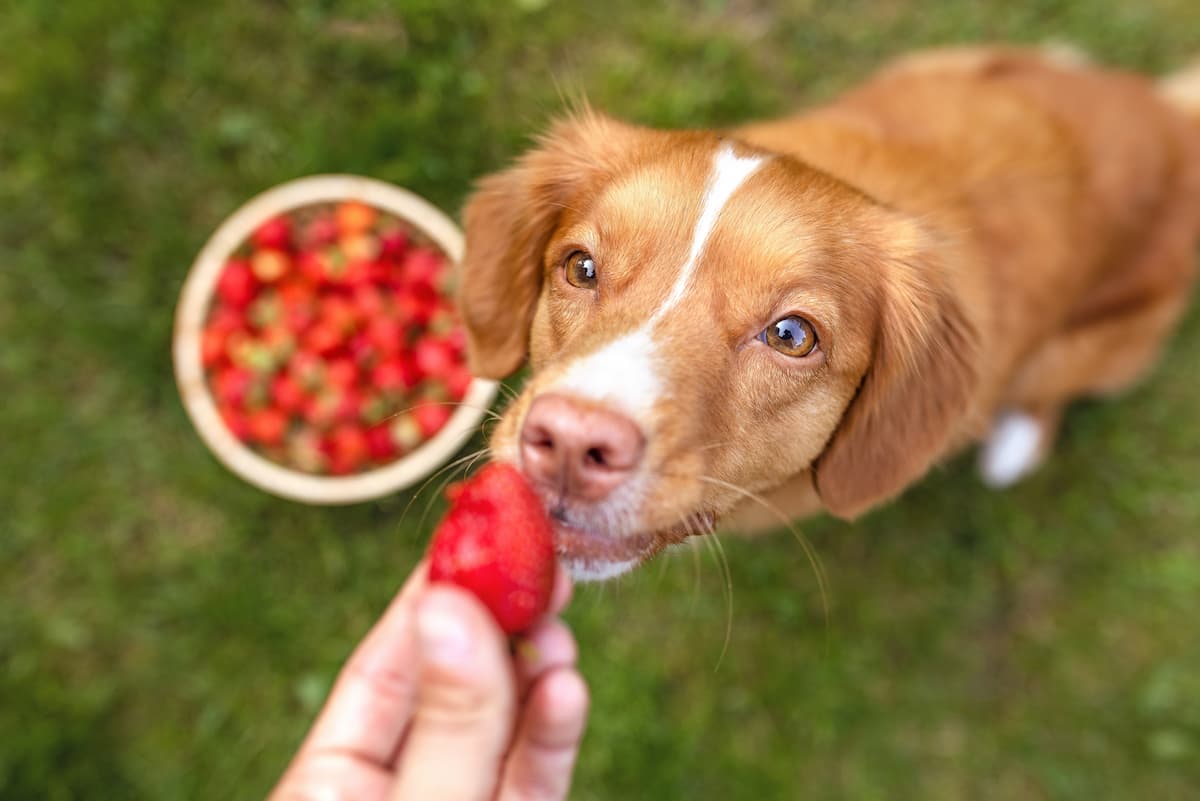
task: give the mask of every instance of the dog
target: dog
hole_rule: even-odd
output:
[[[979,441],[981,476],[991,486],[1009,486],[1034,469],[1050,450],[1063,411],[1074,399],[1117,394],[1147,374],[1186,307],[1195,272],[1200,222],[1200,66],[1160,82],[1095,66],[1071,52],[979,47],[926,51],[901,59],[829,104],[793,116],[722,131],[663,131],[629,125],[584,107],[558,123],[511,168],[482,180],[465,206],[466,246],[457,289],[473,372],[499,380],[529,363],[532,374],[490,435],[493,458],[517,464],[540,493],[555,524],[559,557],[578,580],[610,579],[724,518],[747,530],[780,522],[746,500],[759,497],[791,518],[826,512],[848,519],[896,496],[940,461]]]

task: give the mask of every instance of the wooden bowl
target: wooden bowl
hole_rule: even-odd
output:
[[[425,236],[443,252],[452,264],[462,260],[463,235],[453,221],[431,204],[411,192],[374,179],[350,175],[322,175],[299,179],[270,189],[244,204],[216,230],[199,254],[185,281],[176,314],[173,347],[176,380],[187,412],[205,444],[226,467],[255,486],[279,496],[311,504],[330,505],[354,503],[378,498],[413,485],[443,466],[478,429],[497,392],[496,382],[474,378],[460,404],[443,427],[425,442],[392,463],[352,475],[334,476],[308,474],[269,460],[239,441],[222,421],[207,382],[201,359],[200,337],[219,275],[227,258],[268,218],[314,204],[358,200],[398,217]]]

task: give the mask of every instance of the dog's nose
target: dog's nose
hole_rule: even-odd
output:
[[[645,446],[645,439],[638,425],[622,414],[580,402],[562,395],[546,394],[535,399],[526,415],[521,434],[521,452],[524,469],[531,480],[564,493],[567,497],[589,501],[603,499],[632,474],[640,462]]]

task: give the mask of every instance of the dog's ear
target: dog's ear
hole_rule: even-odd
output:
[[[920,478],[943,453],[966,416],[972,415],[971,401],[977,378],[975,367],[978,350],[977,333],[950,285],[945,266],[927,237],[914,223],[904,221],[891,225],[881,260],[878,323],[872,361],[858,391],[814,468],[817,489],[824,506],[837,517],[852,518],[876,504],[899,494],[908,484]]]
[[[470,367],[476,375],[498,379],[514,373],[526,359],[530,329],[542,283],[544,251],[564,209],[573,205],[574,199],[612,174],[645,132],[585,108],[558,122],[510,169],[484,178],[468,201],[464,213],[466,236],[465,252],[458,276],[457,298],[467,334]]]

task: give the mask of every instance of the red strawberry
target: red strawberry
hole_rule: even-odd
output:
[[[359,321],[359,315],[353,303],[347,298],[339,294],[330,294],[321,297],[318,303],[319,315],[322,321],[326,321],[334,325],[340,332],[347,333],[355,329]]]
[[[418,382],[419,376],[415,368],[408,359],[400,357],[395,357],[381,362],[371,370],[371,385],[382,391],[395,394],[411,388]]]
[[[278,408],[288,413],[298,413],[303,407],[306,400],[306,396],[300,384],[293,376],[286,373],[280,373],[272,379],[270,390],[272,403]]]
[[[460,363],[452,347],[446,340],[425,337],[417,341],[413,352],[416,365],[423,375],[439,378],[446,378],[456,366]]]
[[[232,432],[237,439],[243,442],[249,441],[251,434],[246,415],[241,409],[234,406],[222,404],[218,406],[218,411],[222,420],[227,428]]]
[[[220,405],[232,407],[243,407],[254,383],[254,376],[250,371],[240,367],[232,366],[219,370],[213,380],[213,388],[215,397]]]
[[[403,229],[396,228],[385,232],[380,236],[380,258],[393,262],[399,262],[404,256],[409,244],[408,236]]]
[[[216,286],[216,294],[226,304],[234,308],[243,308],[252,301],[257,291],[258,283],[252,271],[249,263],[241,259],[230,259],[225,265],[218,279]]]
[[[339,235],[338,223],[332,215],[321,215],[311,220],[305,228],[301,238],[305,247],[309,249],[324,247],[336,241]]]
[[[257,247],[262,249],[285,250],[290,249],[292,236],[292,226],[290,218],[283,216],[278,216],[267,220],[256,229],[252,236],[252,240]]]
[[[380,352],[365,333],[359,332],[350,339],[347,347],[351,357],[359,367],[365,370],[369,369],[377,363],[380,357]]]
[[[362,284],[355,287],[352,293],[352,300],[360,317],[366,320],[371,320],[378,318],[386,312],[387,300],[379,288],[371,284]]]
[[[375,347],[383,354],[393,355],[397,353],[405,346],[405,329],[402,323],[392,317],[373,317],[367,322],[366,333]]]
[[[445,383],[449,396],[452,400],[459,401],[464,397],[469,389],[473,379],[472,375],[465,365],[458,364],[445,376]]]
[[[329,453],[331,473],[343,474],[357,471],[370,457],[370,449],[366,433],[358,424],[342,423],[329,433],[324,448]]]
[[[369,230],[374,224],[378,214],[374,208],[364,203],[356,201],[347,201],[338,205],[335,212],[338,228],[344,234],[358,234]]]
[[[360,421],[364,416],[365,398],[362,392],[355,387],[351,386],[341,390],[337,411],[337,419],[344,422],[352,423]]]
[[[255,277],[263,283],[273,283],[284,277],[291,269],[291,258],[285,251],[274,249],[263,249],[255,252],[252,258],[251,267]]]
[[[421,284],[433,287],[437,285],[442,274],[444,262],[442,257],[438,252],[428,248],[414,248],[408,252],[403,265],[403,272],[405,281],[411,284]]]
[[[373,426],[367,430],[366,435],[370,454],[373,459],[380,462],[393,460],[398,454],[399,450],[392,437],[389,427],[382,424]]]
[[[332,352],[343,344],[343,333],[335,324],[323,319],[313,324],[305,333],[304,338],[305,348],[316,354],[324,355]]]
[[[226,359],[226,343],[229,333],[221,328],[210,324],[203,329],[201,336],[201,358],[203,366],[208,370],[221,364]]]
[[[447,404],[435,403],[424,403],[417,406],[412,410],[412,414],[424,438],[428,439],[438,432],[445,424],[453,413],[453,407]]]
[[[327,363],[326,378],[330,385],[344,389],[354,386],[358,381],[359,375],[358,368],[352,359],[347,357],[340,357],[331,360]]]
[[[251,413],[247,419],[251,439],[263,445],[272,446],[282,444],[288,425],[288,414],[278,409],[268,407]]]
[[[554,582],[555,558],[552,528],[539,499],[515,467],[494,462],[467,481],[452,488],[447,494],[451,507],[435,533],[430,548],[429,580],[450,582],[470,590],[484,603],[506,633],[513,634],[529,629],[548,609]]]

